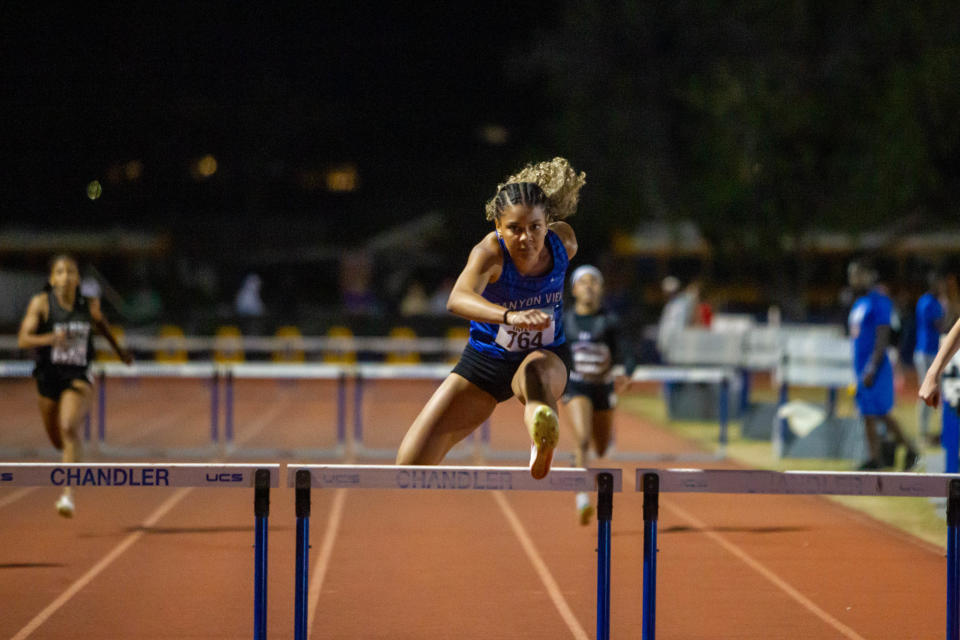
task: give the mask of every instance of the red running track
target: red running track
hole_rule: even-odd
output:
[[[550,493],[456,492],[314,491],[311,524],[311,635],[315,638],[593,638],[595,627],[596,528],[577,526],[572,495]],[[660,497],[657,638],[935,638],[944,636],[946,571],[943,551],[821,497],[666,494]],[[121,488],[78,491],[77,518],[63,521],[54,512],[55,489],[0,489],[0,638],[239,638],[253,636],[253,490]],[[612,636],[640,637],[642,566],[642,496],[630,491],[615,495],[612,528]],[[292,638],[295,538],[292,490],[272,490],[269,535],[268,638]],[[116,407],[117,437],[136,445],[159,437],[167,443],[196,437],[181,430],[207,429],[203,401],[157,405],[140,396],[131,407]],[[298,445],[331,410],[327,401],[302,402],[295,397],[286,401],[252,403],[237,425],[237,443],[269,441],[271,431]],[[693,452],[693,446],[654,426],[620,412],[616,424],[619,451]],[[390,412],[399,432],[374,429],[383,442],[396,441],[422,402],[410,388],[393,395]],[[499,410],[493,422],[495,443],[523,445],[518,406],[513,400]],[[30,395],[0,419],[0,431],[41,429]],[[625,484],[631,485],[634,465],[625,466]],[[369,425],[382,424],[373,408]],[[255,386],[266,395],[271,381]],[[136,419],[122,425],[124,411]],[[144,417],[158,405],[166,411]]]

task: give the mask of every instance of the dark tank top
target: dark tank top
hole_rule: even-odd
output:
[[[53,367],[65,374],[81,374],[86,371],[93,357],[93,324],[89,309],[89,301],[77,292],[72,310],[67,310],[60,305],[52,291],[46,291],[49,309],[47,320],[41,322],[37,330],[40,334],[61,331],[67,336],[66,343],[60,347],[45,346],[37,349],[37,367]]]

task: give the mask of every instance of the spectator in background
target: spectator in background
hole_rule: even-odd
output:
[[[877,429],[879,420],[885,424],[888,436],[892,436],[896,443],[907,448],[904,465],[905,471],[915,467],[918,457],[916,449],[906,439],[898,422],[891,413],[894,402],[893,368],[887,352],[891,334],[892,300],[876,287],[877,272],[866,258],[850,263],[848,270],[848,280],[851,288],[857,296],[848,316],[849,331],[852,342],[854,370],[856,378],[856,404],[864,420],[868,448],[870,457],[860,465],[860,470],[874,470],[889,466],[883,452],[883,440]]]
[[[340,264],[340,283],[343,307],[346,312],[352,314],[372,314],[380,312],[381,306],[377,295],[371,288],[372,273],[373,269],[372,259],[369,254],[363,251],[353,251],[344,255]]]
[[[129,302],[125,306],[124,316],[134,324],[142,327],[158,322],[163,311],[163,302],[159,293],[144,276]]]
[[[255,273],[250,273],[244,279],[241,286],[236,295],[233,309],[240,320],[242,333],[249,335],[257,335],[263,333],[262,321],[265,314],[265,307],[261,295],[262,281],[259,275]]]
[[[941,274],[931,271],[927,277],[927,291],[918,299],[915,312],[916,332],[916,341],[913,359],[919,382],[923,381],[939,348],[940,335],[944,328],[945,309],[941,301],[945,295],[945,284]],[[918,405],[918,424],[921,441],[925,443],[929,441],[929,421],[932,407],[921,401]]]
[[[400,315],[406,317],[428,314],[430,306],[426,291],[422,283],[418,280],[414,280],[409,283],[400,302],[399,309]]]
[[[667,276],[662,282],[662,289],[667,299],[659,321],[657,339],[657,347],[661,361],[667,361],[667,355],[673,339],[685,328],[690,325],[696,304],[699,285],[693,282],[685,289],[680,291],[680,282],[675,276]]]
[[[701,282],[698,280],[690,284],[694,287],[695,295],[695,304],[692,324],[701,328],[710,328],[713,317],[713,305],[703,295],[703,287]]]

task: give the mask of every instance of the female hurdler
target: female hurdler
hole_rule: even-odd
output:
[[[613,415],[618,393],[625,389],[634,365],[633,358],[623,343],[619,320],[616,315],[603,309],[603,278],[601,272],[593,265],[583,265],[574,270],[570,278],[570,285],[575,307],[566,313],[565,326],[572,352],[572,365],[569,382],[563,397],[577,441],[574,456],[574,467],[586,467],[589,447],[592,440],[597,457],[603,457],[611,440]],[[588,524],[593,512],[588,493],[581,492],[576,495],[577,510],[581,524]],[[613,367],[621,363],[625,368],[625,375],[615,376]]]
[[[421,411],[401,442],[396,464],[439,464],[449,450],[486,420],[498,403],[515,396],[524,406],[523,419],[532,441],[530,471],[537,480],[548,474],[559,436],[557,402],[565,389],[570,356],[563,328],[563,291],[567,265],[578,249],[574,230],[563,220],[574,214],[586,174],[577,174],[563,157],[551,161],[528,166],[499,185],[496,195],[486,206],[486,217],[496,225],[473,249],[448,298],[447,310],[470,320],[469,339],[459,361]]]
[[[79,272],[76,260],[69,255],[59,255],[52,259],[48,283],[44,291],[32,297],[19,328],[18,345],[20,349],[36,349],[36,366],[34,371],[38,392],[41,417],[49,439],[56,449],[62,450],[62,462],[78,462],[81,456],[79,426],[89,409],[92,387],[89,366],[93,358],[93,329],[102,334],[120,358],[129,365],[133,357],[117,343],[102,313],[99,298],[86,298],[79,293]],[[60,515],[71,518],[75,512],[71,489],[67,486],[55,506]]]

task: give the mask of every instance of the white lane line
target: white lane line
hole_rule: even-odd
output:
[[[95,565],[77,580],[22,628],[11,640],[22,640],[26,638],[45,622],[75,595],[87,585],[145,534],[145,530],[152,526],[158,521],[188,494],[193,488],[181,488],[164,502],[144,520],[139,530],[128,535]]]
[[[290,398],[283,398],[282,400],[263,413],[255,420],[245,425],[244,431],[242,435],[238,433],[235,438],[233,444],[234,447],[240,446],[244,444],[260,433],[264,428],[272,423],[280,413],[288,408],[291,402]]]
[[[144,439],[154,433],[180,422],[188,412],[188,408],[180,407],[181,408],[171,411],[165,408],[165,412],[163,416],[159,417],[154,417],[151,422],[147,423],[138,430],[126,433],[123,437],[117,438],[110,444],[117,446],[128,445]]]
[[[28,488],[21,488],[0,499],[0,509],[11,504],[24,497],[38,488],[39,487],[30,487]]]
[[[745,551],[716,532],[710,530],[706,524],[684,509],[673,504],[666,504],[661,501],[661,506],[698,528],[701,532],[784,592],[802,606],[839,632],[845,637],[854,640],[865,640],[863,637],[822,609],[799,591]]]
[[[533,542],[516,514],[501,491],[492,491],[491,493],[501,509],[544,585],[552,601],[576,640],[589,640],[589,637],[579,623],[562,593],[557,583],[539,554]]]
[[[338,532],[342,517],[347,490],[340,488],[335,491],[333,502],[327,521],[320,552],[314,566],[308,592],[308,606],[307,637],[311,636],[317,607],[326,573],[328,569],[333,548]]]

